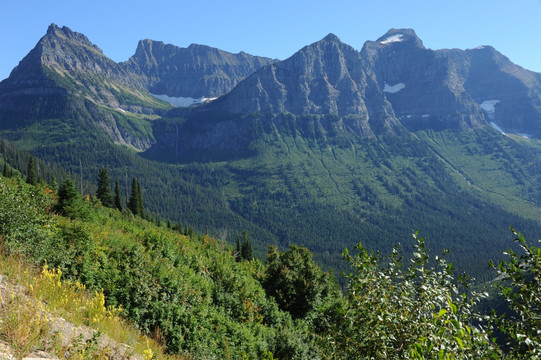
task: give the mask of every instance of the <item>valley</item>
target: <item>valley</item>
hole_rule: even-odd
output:
[[[418,230],[434,251],[450,248],[456,266],[483,281],[491,278],[485,263],[500,257],[511,235],[507,229],[511,224],[532,238],[540,235],[541,195],[538,139],[541,119],[541,75],[518,67],[493,48],[428,50],[412,29],[393,29],[375,41],[367,41],[359,52],[332,34],[281,61],[241,53],[235,54],[197,44],[182,48],[149,39],[140,41],[133,57],[126,62],[114,63],[82,34],[52,24],[37,46],[0,85],[0,137],[53,165],[63,168],[84,183],[83,193],[94,194],[96,172],[104,165],[121,185],[124,202],[133,176],[140,180],[149,216],[178,222],[233,244],[245,229],[254,240],[254,250],[261,258],[270,244],[285,248],[291,243],[308,247],[322,266],[339,272],[347,267],[341,259],[342,250],[361,242],[371,249],[386,251]],[[170,104],[159,99],[192,99],[189,108]],[[217,98],[201,104],[194,99]],[[511,134],[531,134],[530,139]]]

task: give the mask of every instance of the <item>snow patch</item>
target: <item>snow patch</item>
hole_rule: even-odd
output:
[[[422,116],[423,118],[427,118],[430,117],[430,114],[423,114]]]
[[[495,129],[501,133],[501,134],[506,135],[504,131],[496,124],[494,122],[490,122],[490,125]]]
[[[117,110],[123,113],[126,113],[126,111],[120,108],[117,108]]]
[[[520,133],[518,133],[516,134],[526,139],[530,139],[532,136],[528,134]]]
[[[382,41],[379,42],[382,44],[387,44],[396,42],[400,42],[404,41],[403,36],[402,34],[396,34],[388,37]]]
[[[392,93],[396,93],[406,87],[404,83],[398,83],[394,85],[390,85],[386,83],[384,83],[384,87],[383,92]]]
[[[489,118],[489,119],[493,120],[495,115],[495,105],[499,103],[501,101],[499,100],[484,100],[479,106],[485,111],[486,111]]]
[[[206,98],[208,97],[203,97],[196,99],[189,97],[172,97],[165,95],[150,94],[161,100],[169,103],[176,106],[181,107],[187,107],[204,103],[212,101],[218,97]]]

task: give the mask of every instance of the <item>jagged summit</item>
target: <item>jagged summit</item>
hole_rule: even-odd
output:
[[[342,41],[331,32],[320,40],[306,46],[284,61],[254,56],[242,52],[235,54],[205,45],[192,44],[185,48],[150,39],[140,40],[134,55],[126,62],[119,64],[110,59],[84,35],[52,23],[46,34],[0,86],[7,95],[7,90],[35,94],[67,92],[105,106],[138,112],[145,111],[118,92],[119,88],[137,98],[154,99],[145,91],[177,100],[192,100],[219,97],[210,107],[235,113],[276,113],[332,115],[398,121],[410,128],[465,128],[486,124],[486,114],[480,106],[483,102],[499,100],[496,113],[491,115],[497,123],[506,128],[526,133],[526,128],[538,128],[540,108],[539,92],[541,75],[519,68],[490,46],[467,50],[432,50],[426,48],[413,29],[391,29],[375,41],[367,41],[360,52]],[[513,96],[520,96],[523,117],[517,123],[517,108]]]
[[[237,83],[251,74],[260,67],[276,61],[268,58],[254,56],[243,52],[235,54],[205,45],[193,44],[185,48],[148,39],[140,40],[134,55],[126,62],[122,66],[137,74],[141,75],[146,83],[146,87],[151,93],[173,97],[188,97],[195,98],[220,96],[230,91]]]
[[[382,45],[396,44],[400,43],[407,44],[412,44],[417,47],[424,48],[424,46],[421,40],[417,35],[413,29],[395,29],[393,28],[388,31],[382,36],[375,41]]]
[[[40,42],[48,42],[48,44],[57,40],[61,41],[64,40],[69,40],[80,44],[86,46],[90,47],[103,54],[102,50],[96,45],[91,42],[84,34],[72,31],[69,27],[66,26],[60,27],[53,23],[48,27],[46,35],[42,38]]]
[[[322,115],[331,114],[337,116],[352,116],[359,120],[354,126],[355,130],[366,135],[384,131],[393,131],[397,123],[393,117],[392,111],[382,92],[377,90],[377,82],[358,50],[340,41],[336,35],[330,34],[321,40],[306,46],[284,61],[264,67],[242,82],[228,94],[209,106],[211,108],[230,111],[236,113],[263,113],[267,114],[288,113],[296,115],[309,114]]]

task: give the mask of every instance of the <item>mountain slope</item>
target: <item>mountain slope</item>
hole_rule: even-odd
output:
[[[152,97],[133,76],[107,57],[83,35],[72,31],[66,27],[60,28],[53,24],[49,28],[47,33],[11,73],[10,77],[0,83],[0,129],[15,129],[19,132],[26,132],[25,138],[49,144],[63,142],[62,138],[77,141],[88,142],[90,138],[99,143],[98,139],[125,144],[141,149],[149,147],[153,139],[148,115],[164,112],[171,106]]]
[[[40,44],[51,52],[52,65],[42,66],[41,50],[32,53],[20,64],[25,64],[0,86],[0,135],[52,162],[58,163],[87,179],[93,179],[102,165],[109,167],[111,177],[120,179],[122,188],[127,189],[133,175],[143,184],[145,203],[151,212],[211,233],[229,232],[231,241],[246,228],[254,237],[256,253],[262,254],[268,244],[288,245],[289,241],[309,246],[324,265],[339,267],[341,250],[360,241],[373,248],[385,249],[416,228],[431,240],[434,248],[452,247],[457,267],[486,278],[485,264],[477,259],[496,257],[503,251],[506,228],[511,224],[532,236],[539,234],[541,179],[539,162],[540,146],[537,140],[501,135],[488,122],[524,125],[524,133],[536,134],[537,74],[516,68],[496,53],[484,58],[478,50],[427,50],[411,29],[393,30],[357,51],[331,35],[300,50],[288,59],[263,65],[219,99],[200,107],[168,109],[143,89],[161,84],[172,91],[185,87],[193,76],[178,84],[173,74],[191,74],[194,69],[204,69],[200,51],[217,56],[227,69],[229,55],[207,47],[183,49],[144,40],[130,63],[114,64],[81,36],[53,28]],[[516,107],[517,116],[499,110],[510,100],[526,105],[524,114]],[[186,60],[186,67],[167,62],[168,54]],[[122,87],[129,96],[116,96],[112,89]],[[201,87],[225,82],[206,81],[203,73]],[[505,86],[511,83],[526,91],[515,91]],[[208,74],[216,74],[223,70],[217,65]],[[125,80],[107,73],[118,70]],[[27,87],[17,92],[18,83]]]
[[[357,131],[369,135],[381,129],[391,131],[397,124],[392,110],[382,93],[377,90],[377,84],[373,73],[366,66],[360,54],[350,46],[343,43],[332,33],[323,39],[302,49],[289,58],[281,62],[264,67],[242,82],[230,93],[210,105],[209,108],[229,111],[235,113],[290,113],[295,115],[310,114],[329,114],[341,116],[350,115],[356,117]],[[377,118],[377,125],[371,122],[373,118]]]
[[[157,41],[147,39],[139,42],[135,53],[127,62],[120,64],[127,70],[140,75],[145,87],[153,94],[162,94],[172,97],[188,97],[195,98],[220,96],[228,92],[239,82],[251,74],[260,67],[271,63],[276,60],[249,55],[243,52],[234,54],[218,49],[202,45],[193,44],[186,48],[183,48]]]

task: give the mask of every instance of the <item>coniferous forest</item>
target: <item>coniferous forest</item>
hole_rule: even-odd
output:
[[[302,48],[283,61],[196,45],[186,49],[150,40],[140,41],[134,56],[121,64],[111,60],[82,33],[54,24],[0,85],[0,349],[7,343],[20,359],[32,350],[46,350],[58,358],[122,358],[131,351],[145,359],[541,359],[541,248],[532,241],[541,235],[541,74],[521,68],[492,47],[433,50],[425,47],[413,29],[392,29],[358,51],[332,34]],[[96,328],[94,335],[66,343],[49,314]],[[114,329],[125,349],[121,356],[98,346]],[[180,107],[160,99],[181,101]]]
[[[95,176],[100,192],[88,197],[81,196],[69,174],[56,189],[42,178],[56,172],[45,167],[40,172],[44,175],[33,185],[28,183],[39,160],[28,157],[29,176],[23,176],[17,167],[3,160],[8,176],[0,177],[0,227],[2,256],[23,256],[35,265],[58,269],[65,281],[80,282],[90,291],[102,291],[107,305],[122,309],[120,314],[149,336],[159,335],[167,351],[195,358],[322,359],[431,359],[538,358],[541,339],[537,330],[540,326],[541,250],[513,231],[515,240],[501,262],[489,264],[495,271],[497,280],[482,287],[471,286],[469,276],[457,274],[445,254],[433,255],[426,240],[419,233],[403,240],[386,255],[366,249],[361,242],[352,249],[344,249],[343,258],[351,270],[342,275],[344,287],[340,288],[333,275],[321,269],[307,248],[293,245],[283,251],[271,245],[263,259],[252,258],[249,234],[245,232],[238,239],[236,248],[214,237],[186,231],[167,222],[143,217],[138,180],[132,179],[131,205],[119,212],[112,202],[112,184],[103,186],[108,174],[104,168]]]

